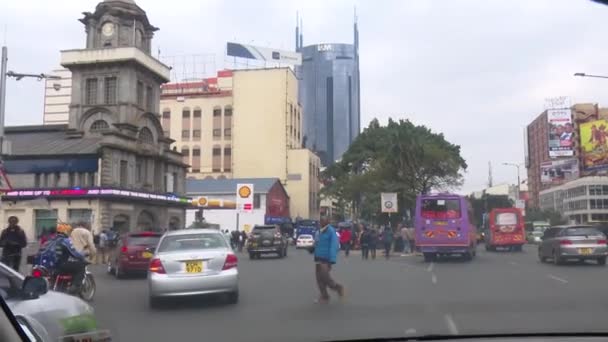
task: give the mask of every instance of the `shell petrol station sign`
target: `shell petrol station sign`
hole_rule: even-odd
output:
[[[236,208],[241,212],[250,212],[253,210],[254,194],[254,189],[253,184],[237,184],[236,195]]]

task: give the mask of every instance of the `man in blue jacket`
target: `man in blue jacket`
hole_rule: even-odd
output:
[[[332,265],[336,263],[337,256],[339,249],[339,240],[335,228],[330,223],[328,225],[318,230],[315,235],[314,259],[315,261],[316,279],[320,292],[320,296],[317,302],[323,304],[327,303],[329,300],[329,296],[327,288],[329,288],[337,292],[340,297],[344,297],[344,287],[332,279],[330,273]]]

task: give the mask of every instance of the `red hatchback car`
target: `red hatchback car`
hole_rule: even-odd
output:
[[[109,256],[108,269],[108,273],[113,274],[116,278],[120,278],[130,273],[145,273],[148,269],[150,259],[154,254],[155,249],[162,235],[160,232],[134,232],[126,234],[119,240],[113,254]]]

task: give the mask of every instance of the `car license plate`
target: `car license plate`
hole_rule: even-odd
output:
[[[190,261],[186,262],[186,272],[189,273],[202,273],[203,269],[203,265],[202,261],[198,260],[200,261]]]
[[[592,248],[579,248],[579,253],[583,255],[587,255],[592,254]]]
[[[146,251],[144,252],[142,252],[142,258],[144,258],[148,259],[152,257],[153,255],[153,253]]]
[[[448,222],[446,221],[437,221],[436,220],[435,225],[442,226],[444,226],[448,224]]]

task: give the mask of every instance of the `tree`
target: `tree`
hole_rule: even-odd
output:
[[[380,211],[380,192],[398,192],[399,208],[413,208],[417,194],[430,192],[431,190],[448,191],[461,185],[463,181],[462,171],[466,170],[467,164],[460,154],[460,147],[446,141],[443,135],[433,132],[425,126],[418,126],[407,120],[389,120],[386,126],[381,126],[375,118],[369,125],[355,140],[343,155],[341,160],[333,164],[324,171],[321,176],[324,187],[321,192],[321,196],[340,199],[349,204],[354,212],[354,216],[370,219],[374,214],[378,216]]]
[[[489,213],[492,209],[499,208],[510,208],[514,206],[514,202],[506,195],[493,195],[484,193],[481,198],[476,198],[472,196],[468,197],[470,203],[473,209],[474,215],[473,222],[476,226],[480,226],[483,222],[483,213]]]

